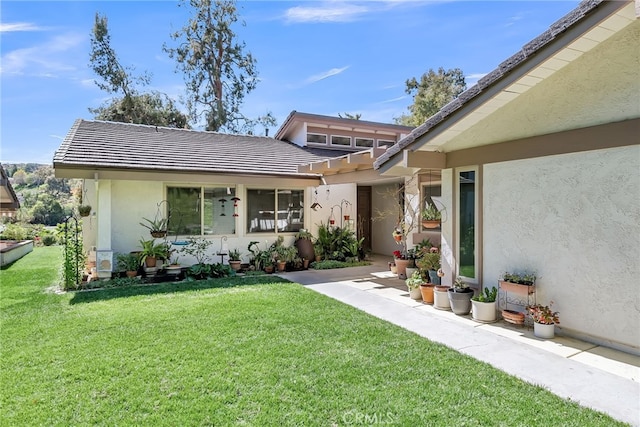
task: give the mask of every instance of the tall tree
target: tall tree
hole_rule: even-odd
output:
[[[171,38],[178,43],[177,47],[164,46],[164,50],[177,62],[177,67],[184,75],[187,93],[187,103],[191,117],[195,122],[204,119],[208,131],[227,131],[233,133],[251,131],[258,123],[267,126],[275,125],[275,120],[270,113],[256,119],[251,119],[242,114],[240,110],[245,96],[255,89],[258,81],[255,58],[246,49],[245,43],[238,41],[232,26],[238,22],[238,14],[235,0],[188,0],[182,0],[180,6],[190,5],[193,15],[182,29],[172,34]]]
[[[167,95],[157,92],[139,94],[135,86],[145,86],[149,84],[150,76],[146,73],[136,77],[132,73],[134,68],[122,66],[111,44],[107,18],[96,13],[94,25],[91,36],[91,46],[90,65],[93,70],[102,80],[96,80],[97,87],[116,96],[98,108],[88,108],[96,119],[130,123],[186,128],[189,120],[176,106],[174,102]]]
[[[396,123],[404,125],[416,127],[420,125],[444,106],[460,95],[466,89],[466,85],[463,73],[459,68],[445,70],[441,66],[436,73],[432,68],[422,75],[419,81],[415,78],[407,79],[405,92],[413,96],[413,104],[408,107],[410,114],[401,116],[395,119]]]

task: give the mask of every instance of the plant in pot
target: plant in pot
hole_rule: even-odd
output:
[[[241,253],[239,249],[231,249],[228,254],[229,258],[229,265],[233,270],[237,272],[241,269]]]
[[[405,283],[406,283],[408,289],[410,294],[410,298],[414,300],[418,301],[422,299],[422,295],[420,287],[424,282],[424,280],[420,272],[421,271],[414,271],[412,275],[406,279]]]
[[[407,276],[406,272],[406,268],[414,265],[414,261],[409,256],[407,252],[399,250],[395,250],[393,253],[394,257],[394,262],[396,266],[398,278],[406,281]]]
[[[313,235],[305,229],[300,229],[296,235],[296,239],[294,244],[297,249],[299,255],[302,259],[311,261],[315,260],[314,241]]]
[[[498,288],[494,287],[489,288],[485,286],[484,292],[480,292],[471,298],[472,308],[472,319],[481,322],[492,322],[496,321],[496,304]]]
[[[142,218],[144,222],[140,222],[140,226],[141,225],[149,230],[152,237],[156,238],[160,238],[165,237],[167,233],[168,219],[164,218],[157,219],[151,220],[147,218]]]
[[[140,239],[140,246],[142,247],[142,251],[140,253],[140,263],[146,265],[146,267],[151,268],[156,267],[157,259],[168,259],[169,248],[166,243],[160,243],[156,244],[154,239],[148,240]]]
[[[548,306],[539,304],[531,305],[527,306],[526,309],[527,313],[532,317],[534,324],[534,334],[536,337],[549,339],[554,338],[555,332],[555,325],[560,323],[559,320],[559,313],[552,310],[553,301],[552,300]]]
[[[471,299],[475,293],[473,291],[459,276],[454,282],[452,287],[448,291],[449,303],[454,314],[461,315],[467,315],[471,310]]]
[[[424,228],[432,229],[440,227],[441,219],[442,214],[441,213],[434,204],[430,203],[427,208],[421,211],[422,224]]]
[[[430,282],[434,285],[440,285],[441,281],[437,273],[441,266],[441,255],[437,247],[432,247],[427,250],[423,249],[420,256],[416,260],[416,265],[421,269],[428,272]]]
[[[532,272],[516,273],[504,272],[499,280],[500,288],[507,292],[511,292],[521,294],[532,294],[535,289],[536,274]]]
[[[138,269],[140,265],[140,261],[139,257],[135,254],[129,253],[120,253],[116,255],[117,267],[119,271],[125,271],[128,277],[136,277]]]

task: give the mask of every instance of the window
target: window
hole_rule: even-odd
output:
[[[458,175],[458,187],[459,191],[458,208],[458,242],[459,275],[464,277],[476,279],[476,183],[476,171],[461,171]]]
[[[370,138],[355,138],[355,143],[357,147],[373,147],[373,144],[374,140]]]
[[[377,142],[377,146],[380,147],[389,147],[394,145],[395,143],[395,141],[390,140],[386,140],[378,139]]]
[[[349,137],[332,135],[331,138],[331,143],[332,145],[351,146],[351,138]]]
[[[271,233],[278,232],[297,232],[304,227],[303,207],[304,203],[304,190],[274,189],[249,189],[247,192],[247,231],[250,233],[267,232]]]
[[[319,134],[308,133],[307,136],[307,143],[325,144],[326,146],[327,140],[327,135]]]
[[[231,187],[167,187],[167,200],[171,215],[168,228],[170,234],[183,235],[213,235],[236,234],[233,202],[232,198],[235,197],[235,188]]]

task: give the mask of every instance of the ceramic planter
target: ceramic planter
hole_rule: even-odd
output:
[[[503,318],[506,322],[518,325],[523,325],[525,317],[523,313],[512,310],[502,310],[502,316]]]
[[[534,322],[534,335],[539,338],[550,339],[554,338],[555,330],[555,324],[545,324]]]
[[[430,284],[421,284],[420,288],[422,299],[425,303],[429,304],[433,304],[434,302],[434,285]]]
[[[452,287],[448,291],[448,296],[451,308],[454,314],[460,315],[464,315],[468,314],[471,310],[471,298],[474,294],[473,290],[469,288],[465,288],[464,291],[460,291],[456,292]]]
[[[412,299],[418,301],[422,300],[422,294],[420,288],[418,287],[419,288],[412,289],[409,291],[411,300]]]
[[[448,295],[448,291],[449,287],[447,286],[435,286],[433,292],[434,298],[434,302],[433,304],[434,308],[444,310],[451,310],[451,307]]]
[[[422,224],[424,228],[430,229],[434,229],[440,227],[440,220],[422,220]]]
[[[475,301],[471,300],[472,308],[472,316],[473,320],[480,322],[492,322],[496,321],[496,302],[485,302]]]
[[[241,261],[239,260],[230,260],[229,262],[229,266],[235,271],[239,271],[241,268]]]
[[[509,293],[513,293],[521,295],[532,295],[535,291],[535,285],[526,285],[520,284],[504,281],[499,281],[499,285],[500,289],[504,291]]]

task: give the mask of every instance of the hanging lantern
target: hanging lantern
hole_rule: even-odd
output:
[[[333,211],[333,208],[331,208],[331,210],[329,218],[329,224],[331,225],[335,225],[335,219]]]
[[[222,212],[220,215],[221,216],[226,216],[225,211],[225,204],[227,200],[228,199],[222,198],[221,199],[220,197],[219,202],[221,202],[221,206]]]
[[[241,199],[238,197],[232,197],[231,200],[233,201],[233,205],[234,209],[233,217],[238,217],[238,203]]]

